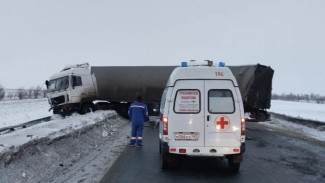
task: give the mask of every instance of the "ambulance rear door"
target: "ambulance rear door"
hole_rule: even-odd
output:
[[[235,88],[233,82],[230,80],[205,80],[205,94],[204,101],[206,107],[204,108],[205,112],[205,146],[212,147],[229,147],[240,146],[240,135],[241,131],[240,120],[240,107],[238,102],[235,102],[237,96]]]
[[[172,147],[187,147],[191,146],[193,147],[204,146],[204,106],[202,105],[204,102],[204,80],[177,80],[172,92],[173,101],[170,107],[169,106],[168,124],[169,145]]]

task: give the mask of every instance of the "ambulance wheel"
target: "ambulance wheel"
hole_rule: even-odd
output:
[[[239,171],[240,167],[240,163],[235,163],[234,164],[233,159],[234,158],[230,157],[228,159],[228,164],[229,168],[232,173],[237,173]]]
[[[168,169],[169,165],[169,154],[166,152],[162,151],[160,155],[160,161],[161,169]]]
[[[162,151],[162,147],[160,146],[162,146],[160,141],[159,144],[159,153],[160,155]]]

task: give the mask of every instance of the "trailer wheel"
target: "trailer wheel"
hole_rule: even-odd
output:
[[[115,108],[114,108],[118,114],[127,119],[129,118],[128,113],[129,105],[131,104],[127,103],[118,103],[114,104],[115,106]]]
[[[90,112],[94,112],[95,110],[95,109],[94,105],[90,104],[84,104],[81,110],[81,114],[85,114]]]

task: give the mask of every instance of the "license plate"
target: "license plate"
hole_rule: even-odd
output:
[[[193,132],[179,132],[175,133],[175,140],[182,140],[197,141],[198,139],[197,134]]]

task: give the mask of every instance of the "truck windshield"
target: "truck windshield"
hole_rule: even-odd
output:
[[[56,91],[65,90],[69,87],[69,76],[64,76],[66,77],[59,78],[52,80],[49,81],[49,83],[48,92],[52,92]]]

